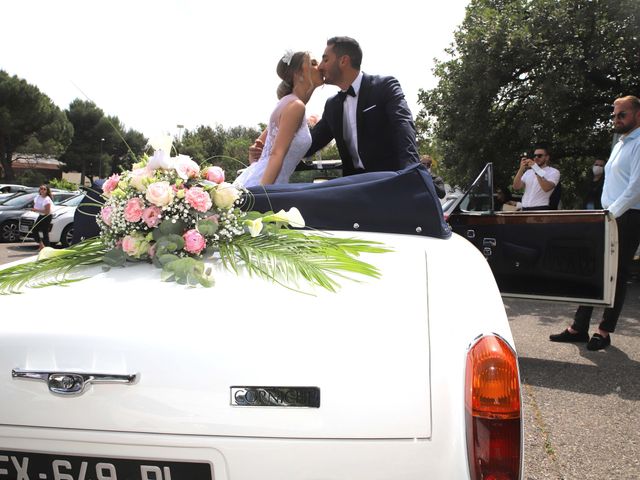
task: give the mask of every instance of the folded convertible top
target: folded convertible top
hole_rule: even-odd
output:
[[[435,192],[431,176],[421,164],[396,172],[372,172],[335,179],[315,184],[287,184],[252,187],[243,208],[263,212],[298,207],[309,228],[328,230],[344,230],[410,234],[449,239],[451,231],[444,219],[440,202]]]

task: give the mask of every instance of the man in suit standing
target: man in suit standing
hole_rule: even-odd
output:
[[[339,93],[327,100],[322,117],[311,131],[313,142],[306,156],[312,155],[335,139],[343,164],[343,175],[350,175],[363,172],[400,170],[419,162],[415,128],[412,116],[399,83],[394,77],[385,77],[365,74],[361,71],[362,51],[357,41],[349,37],[334,37],[329,39],[318,68],[324,77],[324,82],[342,88]]]

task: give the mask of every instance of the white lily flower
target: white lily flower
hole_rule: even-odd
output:
[[[173,141],[172,137],[169,135],[161,135],[150,139],[148,143],[154,150],[154,152],[161,150],[169,154],[170,154]]]
[[[247,227],[251,237],[257,237],[261,232],[263,228],[263,225],[262,218],[258,218],[254,220],[245,220],[243,224]]]
[[[49,246],[42,248],[38,254],[37,260],[39,261],[66,255],[73,253],[65,249],[56,249]]]
[[[291,226],[297,228],[301,228],[305,227],[305,222],[300,212],[296,207],[291,207],[288,212],[283,209],[276,213],[262,218],[264,221],[268,221],[288,223]]]

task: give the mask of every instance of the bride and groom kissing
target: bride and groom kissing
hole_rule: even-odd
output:
[[[394,77],[370,75],[361,72],[362,51],[357,41],[349,37],[335,37],[328,39],[320,64],[307,52],[288,52],[279,60],[276,70],[282,81],[276,90],[279,100],[269,119],[268,126],[250,149],[250,160],[256,160],[236,179],[235,184],[249,188],[254,186],[286,183],[300,161],[320,150],[334,138],[342,161],[343,175],[381,171],[397,171],[419,162],[415,128],[412,116],[399,83]],[[322,117],[311,129],[306,117],[305,107],[314,90],[324,83],[338,86],[342,90],[327,100]]]

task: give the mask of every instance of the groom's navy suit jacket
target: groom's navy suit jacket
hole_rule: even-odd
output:
[[[416,139],[416,132],[411,113],[399,83],[394,77],[363,74],[361,85],[357,98],[356,116],[358,153],[366,172],[385,171],[397,171],[419,162]],[[337,95],[327,100],[322,117],[312,130],[312,144],[306,156],[310,156],[328,144],[334,138],[342,160],[343,176],[361,172],[355,169],[351,155],[343,136],[343,100]]]

